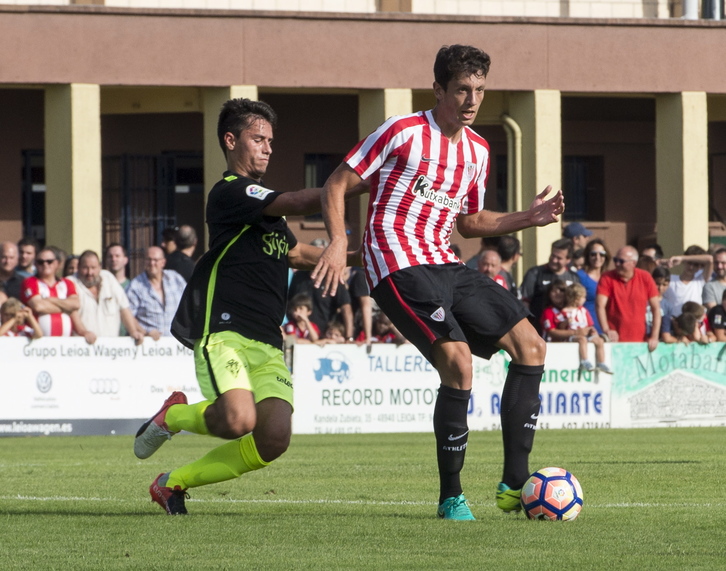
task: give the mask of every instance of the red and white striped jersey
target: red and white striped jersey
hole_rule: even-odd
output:
[[[364,240],[363,259],[369,286],[373,288],[390,273],[411,266],[432,264],[461,263],[450,247],[450,237],[458,214],[473,214],[483,209],[486,184],[489,168],[489,146],[485,140],[468,127],[464,128],[459,143],[453,144],[442,134],[430,111],[410,115],[390,118],[352,150],[344,160],[364,179],[370,178],[370,196]]]
[[[22,283],[21,300],[25,304],[33,297],[38,295],[44,299],[50,298],[67,299],[69,296],[77,294],[74,284],[71,281],[64,278],[55,282],[52,286],[50,286],[35,276],[31,276]],[[65,313],[39,314],[35,314],[42,331],[45,336],[70,336],[73,330],[72,323],[69,315]]]

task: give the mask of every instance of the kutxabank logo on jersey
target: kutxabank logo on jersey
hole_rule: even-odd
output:
[[[411,191],[414,195],[428,202],[434,203],[458,213],[461,209],[461,201],[453,199],[443,192],[439,192],[432,188],[429,180],[423,175],[419,175],[412,186]]]

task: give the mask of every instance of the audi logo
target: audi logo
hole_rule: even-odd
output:
[[[92,394],[106,395],[117,394],[119,393],[120,387],[118,380],[114,378],[97,378],[91,380],[89,384],[89,392]]]

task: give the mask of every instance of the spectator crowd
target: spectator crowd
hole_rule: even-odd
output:
[[[604,342],[646,342],[651,351],[660,343],[707,343],[726,340],[726,247],[714,246],[710,252],[696,245],[668,258],[657,243],[639,250],[629,245],[622,246],[612,255],[607,243],[577,221],[566,226],[562,238],[552,243],[547,263],[527,269],[521,284],[515,284],[513,268],[521,258],[521,243],[513,236],[483,239],[479,252],[466,262],[526,303],[542,336],[548,341],[578,343],[581,371],[612,372],[604,360]],[[33,340],[43,336],[82,336],[90,345],[100,337],[130,336],[139,345],[147,335],[155,340],[170,335],[170,325],[194,265],[198,238],[191,225],[167,229],[160,244],[146,249],[143,272],[132,278],[127,275],[129,259],[125,246],[116,242],[107,246],[102,256],[90,250],[70,255],[52,246],[42,247],[32,238],[0,243],[0,336],[23,336]],[[323,298],[306,271],[290,272],[288,316],[280,328],[288,343],[407,343],[372,299],[361,268],[351,268],[345,288],[339,288],[335,296]],[[588,346],[594,346],[595,363],[588,356]],[[311,243],[322,248],[328,243],[319,238]]]

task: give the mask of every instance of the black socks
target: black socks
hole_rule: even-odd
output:
[[[467,414],[471,390],[461,390],[441,385],[439,391],[434,411],[433,422],[437,448],[437,457],[440,480],[440,495],[439,504],[449,497],[456,497],[462,493],[460,478],[460,473],[463,467],[468,438]]]
[[[529,477],[528,457],[532,449],[538,416],[540,411],[539,388],[545,365],[531,366],[511,363],[502,394],[501,405],[501,422],[504,447],[504,465],[502,481],[512,489],[520,489]]]

